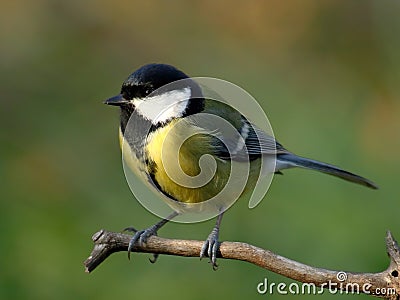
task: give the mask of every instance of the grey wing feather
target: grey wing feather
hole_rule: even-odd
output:
[[[270,154],[274,154],[289,153],[280,143],[276,141],[274,137],[266,133],[262,130],[256,127],[255,125],[249,123],[250,129],[248,135],[246,139],[246,144],[247,150],[250,155]]]
[[[245,119],[243,119],[243,126],[240,131],[240,139],[228,140],[222,136],[220,141],[219,139],[214,146],[218,157],[224,159],[231,159],[239,161],[242,160],[254,160],[264,154],[274,155],[284,153],[289,153],[286,149],[271,136],[266,133],[249,122]],[[228,147],[231,149],[235,149],[235,151],[228,151],[228,148],[224,145],[235,143],[235,147]]]

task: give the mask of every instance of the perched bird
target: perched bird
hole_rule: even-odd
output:
[[[256,128],[245,116],[227,104],[205,98],[199,85],[184,73],[171,65],[163,64],[147,64],[132,73],[123,83],[119,94],[105,101],[109,105],[120,106],[120,145],[127,145],[128,149],[124,154],[129,161],[130,168],[144,180],[153,182],[149,186],[178,203],[200,203],[209,199],[220,192],[227,181],[231,164],[242,159],[243,154],[247,155],[250,166],[250,175],[244,192],[254,187],[259,171],[261,157],[270,155],[276,158],[275,172],[280,173],[284,169],[298,167],[314,170],[341,178],[374,189],[378,188],[373,182],[335,166],[295,155],[287,150],[272,137]],[[163,164],[163,159],[174,160],[178,157],[183,171],[193,177],[200,172],[198,161],[203,154],[211,155],[217,161],[215,175],[207,184],[195,188],[180,184],[170,178]],[[174,145],[174,140],[187,133],[202,126],[193,121],[192,117],[200,113],[212,114],[227,120],[237,131],[239,138],[225,135],[222,131],[219,138],[205,134],[215,129],[205,128],[204,133],[191,136],[189,141],[177,149]],[[216,224],[202,247],[200,254],[201,258],[208,256],[214,268],[216,268],[216,258],[219,245],[219,232],[222,216],[227,207],[221,207]],[[135,232],[128,249],[128,255],[136,242],[145,243],[148,237],[155,235],[160,228],[181,212],[177,209],[169,216],[145,230],[127,229]],[[174,86],[169,84],[182,80],[183,84]],[[184,126],[175,126],[178,121],[183,121]],[[172,137],[172,141],[166,142],[166,135]],[[228,145],[233,145],[230,150]]]

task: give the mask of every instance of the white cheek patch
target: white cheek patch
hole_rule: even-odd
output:
[[[145,118],[152,121],[153,124],[164,122],[173,118],[177,118],[182,116],[186,108],[191,96],[191,89],[188,87],[180,90],[175,90],[164,93],[160,95],[146,97],[145,99],[133,99],[132,101],[135,106],[137,112]]]

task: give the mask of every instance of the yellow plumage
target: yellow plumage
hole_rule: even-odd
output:
[[[147,144],[145,150],[148,159],[154,163],[155,169],[150,171],[154,172],[154,177],[162,191],[181,202],[190,203],[198,203],[209,199],[215,196],[224,186],[229,175],[230,169],[230,163],[219,159],[214,156],[208,158],[216,163],[216,171],[214,176],[212,163],[206,163],[202,165],[203,169],[200,168],[199,162],[204,154],[211,154],[210,143],[209,137],[195,126],[185,126],[185,124],[177,124],[177,121],[172,121],[167,125],[157,130],[149,135]],[[199,187],[197,187],[194,181],[194,176],[199,176],[197,181],[206,183]],[[210,180],[205,182],[207,174]],[[184,141],[187,136],[189,138]]]
[[[251,181],[243,183],[243,174],[235,178],[231,173],[231,169],[235,163],[241,170],[246,162],[233,162],[216,157],[213,152],[210,132],[206,132],[183,119],[172,121],[168,124],[150,133],[145,144],[145,155],[138,160],[120,133],[120,144],[124,155],[124,159],[132,170],[147,182],[149,174],[162,192],[180,202],[188,203],[199,203],[210,199],[220,194],[224,196],[214,203],[223,210],[232,204],[232,200],[236,198],[243,193],[242,189],[245,185],[244,191],[253,189],[255,182]],[[250,162],[250,178],[258,175],[260,163],[258,160]],[[225,190],[225,194],[221,192],[227,184],[229,179],[231,187]],[[239,192],[237,187],[241,188]]]

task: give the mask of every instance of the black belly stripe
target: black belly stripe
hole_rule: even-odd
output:
[[[158,182],[155,177],[156,173],[156,165],[154,168],[150,168],[149,171],[149,179],[150,183],[154,185],[158,190],[166,196],[175,201],[179,202],[179,200],[178,200],[170,194],[164,190],[163,189]],[[152,165],[155,165],[153,161]]]

